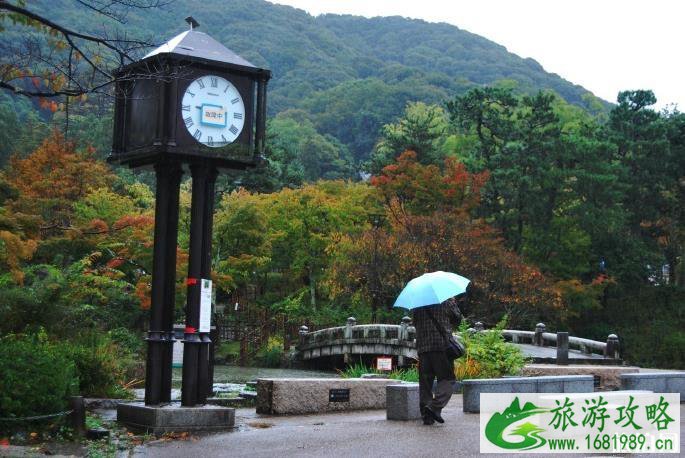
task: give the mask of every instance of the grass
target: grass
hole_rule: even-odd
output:
[[[346,378],[359,378],[363,374],[381,374],[385,375],[389,378],[409,382],[418,382],[418,370],[416,366],[413,366],[407,369],[396,369],[390,372],[379,371],[373,368],[365,366],[363,363],[358,363],[347,367],[345,370],[340,370],[338,371],[341,377]]]

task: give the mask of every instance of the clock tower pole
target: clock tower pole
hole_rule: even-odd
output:
[[[157,182],[149,331],[146,339],[148,347],[146,363],[145,405],[119,404],[117,420],[150,430],[154,433],[188,429],[199,424],[221,427],[232,426],[234,421],[233,409],[227,408],[203,409],[212,386],[210,363],[212,295],[211,267],[212,233],[216,178],[222,170],[243,170],[257,166],[263,157],[266,113],[266,87],[271,75],[269,70],[255,66],[208,35],[197,31],[199,23],[189,16],[190,29],[173,38],[138,61],[117,70],[113,146],[109,161],[135,168],[154,169]],[[171,402],[172,362],[174,339],[173,326],[175,315],[176,271],[180,184],[183,173],[190,173],[192,180],[191,217],[183,347],[182,391],[181,402],[185,409],[195,409],[194,414],[176,413]]]

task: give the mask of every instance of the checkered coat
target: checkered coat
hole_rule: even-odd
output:
[[[416,329],[416,334],[417,352],[420,353],[431,351],[444,351],[447,346],[447,341],[442,336],[427,313],[430,311],[435,319],[443,327],[446,337],[451,333],[453,328],[457,326],[461,320],[461,313],[457,305],[457,300],[450,299],[438,305],[413,309],[413,323]]]

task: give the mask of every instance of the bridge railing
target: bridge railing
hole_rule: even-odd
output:
[[[571,336],[568,337],[568,346],[584,354],[599,354],[611,359],[620,359],[619,344],[618,337],[614,334],[610,334],[605,342],[596,341],[579,337]],[[537,323],[535,331],[513,330],[504,329],[502,332],[505,339],[514,343],[524,344],[525,343],[538,346],[543,346],[556,347],[558,338],[556,333],[546,332],[546,327],[544,323]],[[477,322],[471,331],[480,332],[487,332],[481,322]]]
[[[357,325],[355,318],[349,317],[346,325],[309,332],[307,326],[300,327],[300,338],[298,349],[302,350],[326,344],[330,344],[338,342],[343,343],[367,342],[368,343],[375,342],[380,343],[401,345],[410,347],[415,345],[415,329],[411,324],[411,319],[408,317],[404,317],[399,325],[385,324],[373,324]]]
[[[298,350],[306,350],[325,345],[361,343],[381,343],[415,348],[416,329],[411,325],[411,318],[405,316],[399,325],[383,324],[356,325],[356,318],[349,317],[346,325],[309,332],[306,326],[300,327]],[[599,354],[609,359],[620,359],[619,344],[618,337],[614,334],[609,335],[606,342],[601,342],[573,336],[563,333],[564,337],[562,348],[568,348],[576,350],[586,355]],[[507,329],[502,331],[504,338],[508,341],[519,344],[528,344],[545,347],[557,347],[558,334],[546,332],[546,327],[544,323],[538,323],[534,331],[514,330]],[[476,322],[474,328],[470,328],[468,332],[489,332],[481,322]]]

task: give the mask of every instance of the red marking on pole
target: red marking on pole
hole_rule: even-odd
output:
[[[190,326],[186,326],[184,332],[187,333],[195,333],[197,332],[196,328]]]
[[[196,278],[187,278],[186,283],[187,286],[195,285],[198,283],[198,279]]]

